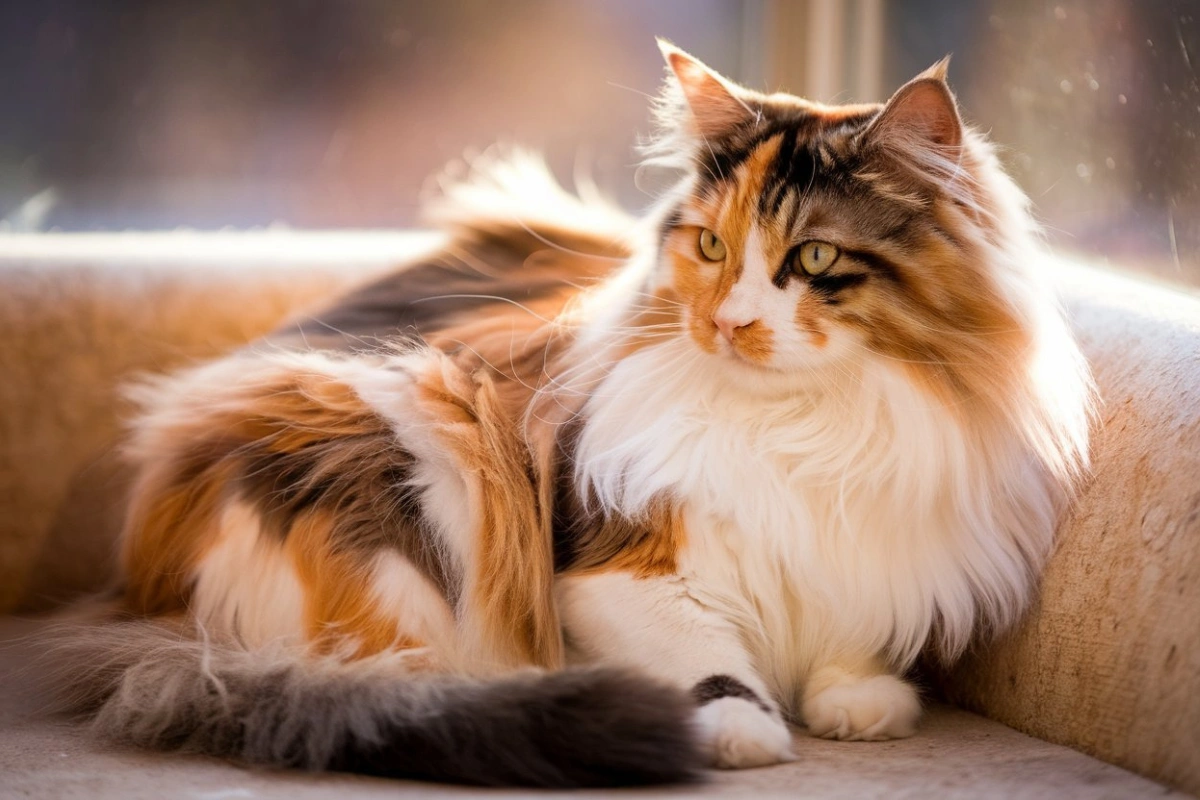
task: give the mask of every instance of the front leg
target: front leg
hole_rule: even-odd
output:
[[[804,690],[802,715],[811,734],[818,737],[852,741],[873,741],[908,737],[914,733],[922,709],[914,686],[895,675],[877,658],[843,659],[816,669],[810,676]]]
[[[697,727],[712,765],[724,768],[756,767],[792,760],[791,735],[760,677],[756,673],[733,625],[689,595],[685,579],[677,576],[638,578],[626,572],[604,572],[561,576],[558,585],[560,609],[572,655],[586,662],[630,666],[689,691],[697,701]]]

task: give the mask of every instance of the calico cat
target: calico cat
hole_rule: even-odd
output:
[[[431,212],[446,233],[439,250],[226,358],[142,385],[127,452],[138,470],[122,541],[121,600],[58,643],[68,697],[106,733],[146,746],[187,748],[256,763],[490,784],[566,786],[611,785],[688,779],[702,766],[754,767],[792,759],[788,720],[821,737],[869,741],[912,735],[920,713],[919,693],[904,675],[925,648],[952,660],[974,635],[1014,623],[1030,599],[1057,522],[1087,464],[1090,385],[1087,369],[1040,273],[1040,239],[1022,197],[981,135],[963,125],[940,62],[880,105],[831,106],[738,87],[675,47],[661,44],[669,69],[646,159],[680,176],[643,220],[564,192],[530,156],[484,158],[467,179],[447,186]]]

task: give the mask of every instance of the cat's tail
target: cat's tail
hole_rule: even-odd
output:
[[[62,626],[52,635],[47,660],[61,677],[59,699],[68,710],[91,717],[98,734],[140,746],[217,755],[247,764],[496,786],[601,787],[682,781],[696,778],[701,761],[691,728],[692,702],[684,693],[627,671],[593,668],[558,672],[524,671],[488,681],[415,672],[383,657],[350,662],[299,656],[283,648],[251,651],[231,643],[219,644],[193,636],[184,622],[132,620]]]
[[[465,162],[455,162],[435,178],[436,190],[427,192],[422,205],[422,220],[452,234],[457,241],[500,240],[512,247],[528,252],[550,249],[577,255],[622,260],[630,256],[639,230],[638,221],[607,198],[584,176],[576,176],[574,193],[563,188],[539,154],[521,148],[496,146]]]

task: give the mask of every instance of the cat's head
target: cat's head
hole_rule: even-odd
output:
[[[942,61],[905,85],[885,104],[828,106],[785,94],[765,95],[739,87],[672,45],[661,43],[671,73],[658,111],[663,131],[650,148],[650,159],[683,168],[688,177],[666,208],[660,232],[659,281],[678,305],[686,335],[704,352],[751,370],[795,372],[824,368],[851,358],[885,358],[913,369],[939,389],[985,391],[986,372],[1028,342],[995,264],[996,254],[1027,238],[1031,229],[1021,196],[999,170],[988,144],[962,124]]]

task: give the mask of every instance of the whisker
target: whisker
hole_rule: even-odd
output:
[[[871,354],[888,360],[900,363],[916,364],[940,366],[974,366],[969,362],[959,362],[942,359],[913,359],[892,355],[875,349],[867,345],[857,342],[851,342],[851,345]]]
[[[414,304],[431,301],[454,299],[477,299],[508,303],[520,309],[536,319],[548,324],[553,324],[554,320],[545,317],[535,312],[527,306],[517,301],[498,295],[455,293],[418,298],[410,302]]]
[[[514,215],[513,220],[527,233],[540,242],[555,250],[569,254],[593,259],[620,262],[627,261],[627,256],[606,256],[601,254],[579,251],[554,242],[546,238],[532,228],[522,219]]]

